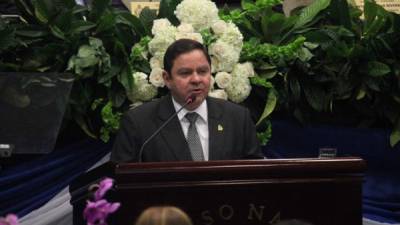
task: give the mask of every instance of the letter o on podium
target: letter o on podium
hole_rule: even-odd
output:
[[[219,209],[219,216],[224,220],[229,220],[233,217],[234,213],[234,210],[232,206],[228,205],[222,205]]]

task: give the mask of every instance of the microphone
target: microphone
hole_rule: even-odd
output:
[[[197,96],[195,94],[191,94],[186,100],[185,104],[177,111],[170,116],[149,138],[147,138],[140,149],[139,153],[139,157],[138,162],[142,162],[143,152],[145,148],[145,147],[155,136],[159,134],[162,129],[176,116],[180,111],[188,105],[194,102],[195,101]]]

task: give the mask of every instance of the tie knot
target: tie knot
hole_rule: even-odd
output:
[[[197,119],[199,116],[200,115],[195,112],[191,113],[187,113],[185,116],[191,124],[195,123]]]

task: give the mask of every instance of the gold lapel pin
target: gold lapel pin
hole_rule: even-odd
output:
[[[223,126],[219,124],[218,125],[217,130],[219,131],[223,131]]]

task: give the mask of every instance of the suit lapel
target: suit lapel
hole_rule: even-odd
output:
[[[209,160],[220,160],[224,158],[223,145],[225,137],[224,135],[223,128],[224,126],[222,118],[222,108],[215,99],[209,97],[207,98],[208,116],[209,138]]]
[[[189,148],[183,133],[182,128],[177,116],[176,116],[162,129],[161,134],[168,146],[165,146],[165,150],[171,151],[175,156],[176,160],[185,161],[192,160]],[[175,113],[175,110],[172,102],[171,95],[166,96],[161,99],[158,111],[158,115],[160,119],[159,126],[161,126],[169,117]]]

